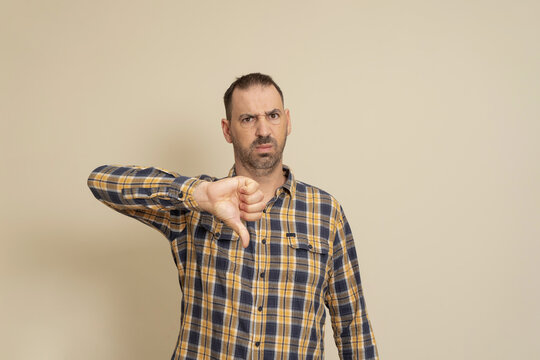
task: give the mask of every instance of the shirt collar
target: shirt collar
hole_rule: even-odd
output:
[[[286,181],[278,190],[278,194],[281,188],[282,189],[286,190],[293,197],[296,189],[296,181],[292,171],[290,169],[287,165],[282,165],[283,172],[286,177]],[[232,177],[236,176],[236,172],[234,164],[228,173],[228,177]]]

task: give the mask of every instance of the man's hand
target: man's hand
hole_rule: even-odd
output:
[[[218,218],[235,231],[240,237],[244,248],[248,247],[250,238],[249,233],[241,220],[250,221],[256,221],[262,217],[262,211],[266,205],[263,201],[264,196],[257,182],[249,178],[241,176],[227,178],[213,182],[202,182],[196,188],[193,195],[195,200],[201,209],[210,213]]]

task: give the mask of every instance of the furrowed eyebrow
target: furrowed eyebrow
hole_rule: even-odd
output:
[[[276,113],[281,114],[281,111],[280,110],[276,108],[277,109],[274,109],[270,111],[265,112],[266,115],[268,115]]]
[[[240,114],[238,117],[238,119],[241,119],[247,117],[254,117],[254,115],[253,114],[245,113],[244,114]]]
[[[246,117],[256,117],[260,114],[256,114],[244,113],[238,116],[239,119]],[[269,111],[267,111],[263,114],[268,115],[275,113],[281,114],[281,110],[280,110],[276,108]]]

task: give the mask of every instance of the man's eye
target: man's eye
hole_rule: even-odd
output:
[[[277,113],[272,113],[270,114],[269,115],[270,119],[277,119],[279,118],[279,114]]]
[[[253,119],[253,117],[245,117],[241,119],[241,121],[247,123],[252,121]]]

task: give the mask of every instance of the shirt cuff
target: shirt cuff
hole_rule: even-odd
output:
[[[193,194],[197,186],[205,180],[198,178],[192,178],[183,176],[179,176],[173,181],[169,196],[170,194],[170,198],[179,200],[181,204],[185,207],[190,210],[197,211],[202,211],[199,206],[196,200],[194,199]]]

